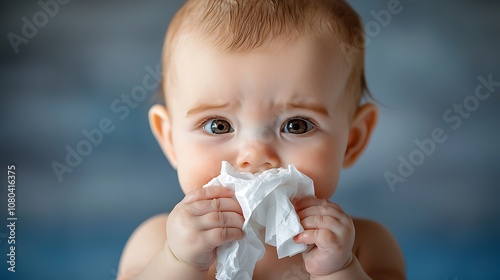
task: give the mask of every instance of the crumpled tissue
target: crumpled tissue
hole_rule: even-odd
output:
[[[240,280],[252,279],[253,271],[257,261],[263,257],[265,250],[264,244],[261,238],[261,229],[265,227],[265,242],[277,248],[278,258],[295,255],[306,250],[306,244],[297,244],[291,239],[299,233],[304,231],[291,200],[314,195],[313,181],[308,177],[297,170],[292,164],[286,168],[269,169],[261,173],[238,172],[227,162],[223,161],[220,175],[212,180],[205,186],[222,186],[234,190],[236,199],[241,206],[245,220],[243,226],[244,238],[223,244],[217,248],[217,268],[216,279],[222,280],[236,279]]]

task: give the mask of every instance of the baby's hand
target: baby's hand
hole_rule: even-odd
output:
[[[316,198],[305,198],[294,203],[297,212],[305,231],[297,235],[293,240],[297,243],[304,243],[309,245],[308,249],[302,254],[306,269],[311,276],[324,276],[332,274],[343,269],[349,265],[352,260],[352,252],[355,236],[355,230],[352,220],[348,215],[344,213],[340,206],[329,201]]]
[[[241,208],[236,199],[233,198],[233,191],[222,187],[208,187],[195,190],[187,194],[185,198],[178,204],[169,215],[167,222],[167,245],[175,257],[180,261],[200,271],[208,270],[215,260],[215,248],[224,243],[239,239],[243,237],[242,227],[244,220]]]

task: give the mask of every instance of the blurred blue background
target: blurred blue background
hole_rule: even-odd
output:
[[[159,63],[165,31],[172,16],[183,2],[154,0],[134,1],[72,1],[59,5],[58,11],[44,17],[40,4],[33,0],[1,5],[1,46],[0,142],[2,183],[0,189],[0,279],[115,279],[121,251],[128,237],[141,222],[155,214],[169,211],[183,196],[174,173],[148,129],[147,113],[156,90],[148,90],[144,100],[129,108],[129,114],[115,112],[111,104],[123,106],[122,95],[129,95]],[[391,0],[364,1],[350,0],[368,26],[367,79],[373,95],[381,105],[380,122],[368,150],[356,166],[344,172],[337,192],[332,199],[342,205],[352,215],[374,219],[386,225],[396,236],[405,254],[409,279],[500,279],[500,188],[499,109],[500,87],[491,87],[491,95],[478,101],[474,95],[480,76],[500,82],[500,1],[419,1],[401,0],[398,13],[382,20],[375,15],[386,9]],[[101,120],[108,118],[114,128],[70,173],[64,173],[60,182],[51,165],[54,161],[64,164],[68,146],[74,149],[86,138],[81,131],[97,129]],[[17,228],[16,273],[7,272],[7,200],[6,176],[8,163],[17,165]],[[423,159],[414,141],[429,138],[436,127],[442,129],[447,138]],[[391,188],[384,175],[387,171],[396,174],[402,158],[409,160],[411,154],[417,163],[411,175],[404,177]],[[464,102],[469,111],[444,116],[445,112]],[[41,26],[33,30],[24,30],[31,38],[23,36],[24,18]],[[13,33],[24,38],[21,43],[11,44]]]

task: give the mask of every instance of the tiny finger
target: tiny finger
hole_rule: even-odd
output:
[[[319,248],[327,248],[338,247],[338,238],[335,234],[328,230],[324,229],[314,229],[312,230],[307,230],[301,233],[294,238],[294,243],[303,243],[308,245],[315,244]]]
[[[201,200],[210,200],[216,198],[229,198],[233,197],[234,192],[232,190],[219,186],[209,186],[211,187],[200,188],[195,190],[188,193],[183,200],[184,203],[190,203]]]
[[[193,215],[204,215],[211,212],[234,212],[242,214],[242,211],[240,206],[236,199],[230,198],[215,198],[208,200],[203,200],[195,201],[191,203],[191,210]]]
[[[314,197],[307,197],[305,198],[294,202],[294,205],[297,212],[299,212],[307,208],[314,206],[320,206],[331,207],[338,210],[338,211],[343,213],[344,212],[341,207],[337,204],[329,201],[330,200],[325,199],[321,199]]]
[[[198,228],[202,230],[207,230],[215,228],[236,228],[241,229],[244,223],[244,219],[242,215],[232,212],[211,212],[197,218]]]
[[[241,229],[233,228],[215,228],[203,232],[204,235],[205,233],[205,241],[211,248],[215,248],[225,243],[232,241],[241,239],[244,235],[243,231]]]
[[[339,221],[339,220],[333,217],[329,216],[319,215],[315,215],[317,216],[310,216],[305,218],[301,220],[301,224],[305,230],[316,229],[326,229],[335,232],[339,227],[343,227],[343,226]]]
[[[315,206],[312,206],[304,209],[297,213],[297,214],[301,220],[312,216],[329,216],[336,219],[340,221],[347,219],[347,215],[345,213],[341,212],[336,208],[329,205],[319,205]]]

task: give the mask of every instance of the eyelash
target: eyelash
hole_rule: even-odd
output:
[[[231,124],[231,122],[225,118],[219,115],[214,115],[216,114],[207,116],[200,121],[197,126],[198,127],[203,130],[204,125],[208,124],[206,123],[212,120],[222,120],[226,121]]]
[[[306,121],[310,123],[313,127],[313,129],[317,129],[319,128],[319,124],[315,121],[308,117],[302,116],[303,115],[299,115],[286,119],[286,121],[280,126],[280,132],[282,131],[287,122],[294,119],[298,119]],[[231,122],[225,118],[219,115],[213,114],[215,115],[211,115],[207,116],[201,120],[197,126],[200,130],[203,130],[203,128],[207,123],[208,122],[215,119],[216,120],[222,120],[226,121],[231,124]]]
[[[291,118],[290,118],[285,121],[280,128],[280,133],[289,134],[297,136],[303,136],[307,135],[312,131],[318,128],[318,127],[317,123],[309,118],[301,116],[296,116]],[[306,126],[305,131],[300,132],[296,131],[295,133],[291,131],[297,129],[296,127],[292,128],[291,129],[291,125],[294,126],[297,124],[297,121],[303,122]],[[296,124],[291,124],[294,122]]]
[[[300,115],[298,115],[287,119],[284,124],[285,124],[289,121],[294,119],[298,119],[306,121],[310,123],[313,127],[313,129],[315,129],[319,128],[319,124],[315,121],[308,117]]]

